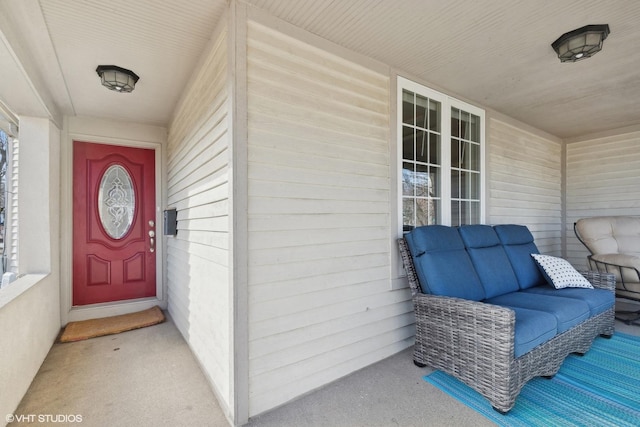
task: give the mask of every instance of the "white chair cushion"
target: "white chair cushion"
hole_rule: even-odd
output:
[[[580,237],[584,242],[588,249],[594,254],[631,253],[640,253],[640,217],[618,216],[604,216],[602,217],[584,218],[576,221],[576,228]]]

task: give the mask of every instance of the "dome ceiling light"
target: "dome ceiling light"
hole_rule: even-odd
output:
[[[139,78],[133,71],[112,65],[99,65],[96,70],[101,79],[101,84],[111,90],[123,93],[129,93],[133,91]]]
[[[561,62],[575,62],[593,56],[602,49],[604,39],[606,39],[610,32],[608,24],[602,25],[588,25],[564,34],[551,44]]]

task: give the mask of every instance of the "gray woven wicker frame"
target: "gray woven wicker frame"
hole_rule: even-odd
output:
[[[405,241],[402,237],[398,242],[403,262],[412,292],[416,324],[416,335],[413,358],[416,364],[442,370],[463,382],[483,395],[498,412],[506,413],[514,406],[516,398],[527,381],[537,376],[553,376],[570,353],[586,353],[597,335],[611,336],[614,332],[614,308],[589,319],[544,343],[516,359],[514,355],[515,312],[507,308],[480,302],[448,297],[435,296],[422,293],[411,256]],[[615,276],[609,273],[581,272],[595,287],[615,291]]]

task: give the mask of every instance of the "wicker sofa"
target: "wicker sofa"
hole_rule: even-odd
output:
[[[531,255],[539,252],[527,227],[519,225],[478,225],[455,227],[433,225],[416,228],[398,241],[411,288],[416,321],[416,339],[413,357],[415,364],[442,370],[464,382],[488,399],[494,409],[504,414],[512,408],[521,389],[527,381],[536,376],[553,376],[569,353],[586,353],[596,335],[611,336],[614,330],[615,277],[609,273],[583,272],[579,278],[586,277],[595,289],[570,287],[559,289],[551,286]]]

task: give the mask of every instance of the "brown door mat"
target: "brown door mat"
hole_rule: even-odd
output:
[[[158,305],[149,309],[134,313],[109,317],[68,323],[60,338],[59,342],[69,342],[78,341],[100,336],[115,334],[122,332],[154,325],[165,321],[165,316]]]

